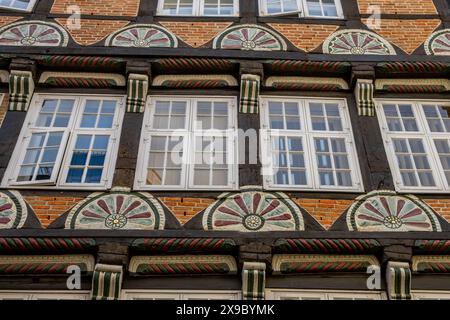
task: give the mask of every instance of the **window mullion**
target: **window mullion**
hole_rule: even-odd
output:
[[[193,3],[193,15],[195,16],[199,16],[204,15],[204,1],[202,0],[194,0]]]
[[[312,118],[310,112],[309,100],[304,100],[299,103],[300,105],[300,112],[302,116],[301,123],[304,133],[303,132],[304,146],[304,155],[306,175],[308,180],[307,183],[307,187],[317,189],[317,182],[319,178],[318,171],[313,168],[313,163],[315,168],[318,168],[317,161],[315,152],[314,139],[314,135],[312,129]],[[319,188],[320,186],[320,180],[319,182]]]
[[[443,173],[445,177],[445,172],[441,166],[439,155],[434,145],[434,136],[429,127],[428,123],[427,118],[423,109],[423,104],[418,102],[413,104],[414,110],[418,124],[425,150],[427,152],[426,157],[429,163],[433,178],[435,181],[436,186],[435,187],[445,191],[447,183],[442,178],[440,173]],[[439,118],[441,118],[441,115],[437,109]],[[433,154],[429,154],[430,151]],[[442,127],[445,128],[445,126]]]

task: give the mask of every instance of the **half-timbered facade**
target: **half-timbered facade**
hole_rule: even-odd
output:
[[[450,299],[450,3],[442,0],[99,0],[0,0],[0,299],[323,299]],[[74,277],[81,275],[79,287]]]

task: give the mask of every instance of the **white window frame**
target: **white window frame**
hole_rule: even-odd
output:
[[[122,295],[121,293],[122,300],[242,300],[242,295],[241,291],[219,290],[122,290]]]
[[[3,110],[1,110],[4,99],[6,94],[2,93],[0,93],[0,111],[3,111],[4,112],[4,116],[3,119],[0,119],[0,128],[2,124],[4,120],[4,119],[6,116],[7,110],[8,112],[7,108],[9,107],[5,106],[7,107]]]
[[[412,299],[415,300],[450,300],[450,291],[443,291],[435,290],[437,291],[421,290],[416,290],[412,291]]]
[[[64,290],[66,291],[58,290],[47,290],[43,291],[25,290],[10,290],[6,291],[2,290],[0,293],[0,301],[3,300],[90,300],[91,292],[87,290],[76,290],[78,291],[70,290]]]
[[[273,175],[263,176],[264,188],[271,190],[314,190],[340,192],[363,192],[364,190],[358,156],[355,144],[354,136],[351,124],[348,106],[345,98],[328,98],[306,97],[268,96],[261,96],[261,107],[260,118],[262,131],[260,136],[261,154],[261,159],[272,159],[271,146],[271,132],[279,132],[281,136],[298,137],[302,137],[304,142],[303,144],[306,175],[308,182],[308,186],[282,185],[275,185],[273,179]],[[317,167],[317,158],[314,149],[314,137],[325,137],[329,138],[340,137],[345,139],[353,186],[348,187],[344,186],[320,186],[320,175],[312,169]],[[295,102],[300,104],[300,115],[303,127],[301,131],[293,130],[288,130],[270,129],[270,124],[268,106],[268,101],[289,102]],[[308,102],[329,103],[338,103],[342,122],[343,130],[341,133],[337,132],[323,131],[313,131],[312,128],[311,118],[308,111]]]
[[[302,18],[328,19],[344,19],[343,11],[342,7],[341,0],[334,0],[336,6],[337,12],[337,16],[333,17],[327,16],[313,16],[309,14],[309,9],[307,5],[307,0],[296,0],[299,10],[295,11],[284,12],[269,14],[267,7],[267,0],[259,0],[259,12],[260,16],[283,16],[297,14]]]
[[[121,95],[94,95],[72,94],[56,94],[40,93],[34,95],[32,100],[13,153],[4,176],[1,187],[13,187],[19,189],[60,189],[83,190],[103,190],[111,188],[117,159],[123,119],[125,112],[125,97]],[[73,149],[69,148],[75,145],[77,135],[82,134],[102,135],[104,133],[111,134],[109,142],[100,183],[96,184],[92,183],[65,183],[70,165],[71,156]],[[26,153],[26,148],[33,132],[40,132],[44,133],[55,132],[64,132],[59,152],[52,173],[52,178],[48,180],[17,182],[20,166]],[[86,100],[94,100],[99,99],[113,100],[117,101],[117,108],[111,129],[87,129],[79,128],[83,112],[82,108],[83,104]],[[43,103],[47,99],[71,99],[75,100],[73,111],[67,127],[61,128],[40,128],[34,127]]]
[[[237,136],[237,101],[236,97],[224,96],[174,96],[161,95],[157,96],[149,96],[145,110],[136,170],[134,189],[139,190],[208,190],[212,189],[217,190],[236,190],[239,185],[238,181],[239,175]],[[216,102],[227,102],[229,109],[229,130],[223,130],[224,134],[228,139],[228,161],[232,161],[229,165],[227,186],[197,186],[193,185],[193,171],[195,152],[193,139],[196,135],[207,136],[207,134],[200,134],[202,130],[195,130],[193,123],[196,118],[194,104],[199,101]],[[174,135],[184,136],[183,157],[184,164],[182,167],[181,185],[177,186],[151,185],[146,185],[147,170],[147,164],[149,159],[150,149],[149,137],[154,136],[165,136]],[[162,100],[165,101],[187,101],[187,107],[186,120],[187,122],[187,129],[152,129],[151,124],[155,111],[155,103]]]
[[[0,5],[0,9],[6,9],[23,12],[31,12],[33,9],[38,0],[30,0],[28,5],[26,9],[22,9],[11,6]],[[17,1],[18,0],[12,0],[12,4]]]
[[[205,15],[204,11],[205,5],[205,0],[193,0],[193,10],[192,14],[185,15],[179,14],[173,15],[176,16],[199,16],[220,17],[234,17],[239,16],[240,12],[239,11],[239,0],[233,0],[233,4],[234,12],[232,15]],[[174,16],[167,14],[163,13],[164,1],[166,0],[158,0],[157,13],[158,16]]]
[[[445,177],[443,168],[435,145],[433,139],[438,138],[450,140],[450,132],[431,132],[424,112],[421,106],[428,104],[436,104],[448,106],[450,107],[450,103],[442,100],[424,100],[402,99],[376,99],[376,111],[386,153],[393,178],[396,191],[408,193],[449,193],[450,187]],[[419,186],[415,187],[404,186],[401,176],[400,170],[392,141],[395,138],[405,139],[406,138],[417,138],[423,141],[425,152],[430,155],[428,158],[429,163],[436,186],[430,187]],[[387,121],[383,108],[383,104],[411,104],[413,112],[415,116],[416,123],[419,131],[405,131],[389,132]]]
[[[356,291],[348,290],[314,290],[292,289],[266,289],[266,300],[387,300],[386,292],[382,291],[366,291],[354,290]]]

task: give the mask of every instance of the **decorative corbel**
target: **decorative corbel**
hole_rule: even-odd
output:
[[[35,88],[35,83],[34,79],[36,74],[36,65],[35,61],[28,59],[13,59],[10,64],[9,85],[9,105],[8,110],[13,111],[27,111]]]
[[[374,90],[375,68],[373,65],[365,64],[357,64],[352,67],[351,83],[354,87],[355,99],[357,104],[358,112],[359,116],[375,116]]]

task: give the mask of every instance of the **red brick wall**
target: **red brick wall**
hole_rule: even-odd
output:
[[[20,19],[22,19],[22,17],[12,16],[0,16],[0,27],[14,22]]]
[[[322,199],[293,199],[296,203],[304,209],[320,223],[325,229],[329,229],[334,223],[350,206],[353,202],[353,200],[344,200]]]
[[[51,10],[51,13],[68,13],[67,10],[68,6],[72,6],[74,5],[79,6],[81,10],[81,14],[88,15],[118,16],[136,16],[138,12],[139,8],[140,0],[55,0],[55,1]]]
[[[426,41],[436,28],[440,25],[441,21],[437,19],[402,20],[390,19],[381,19],[380,29],[375,31],[387,40],[401,48],[406,52],[410,54]],[[367,19],[363,19],[363,22],[367,24]]]
[[[334,223],[352,204],[354,200],[315,199],[293,199],[296,203],[304,209],[320,223],[325,229],[329,229]],[[60,216],[66,212],[83,199],[83,198],[59,196],[50,197],[44,196],[24,196],[25,200],[30,205],[45,228]],[[161,197],[161,200],[183,225],[217,200],[214,199],[202,198]],[[423,201],[426,203],[445,219],[450,222],[450,199],[424,199]]]
[[[305,51],[311,51],[315,49],[322,44],[327,37],[338,29],[338,26],[330,25],[321,25],[299,24],[291,24],[269,23],[269,27],[270,26],[281,34],[294,44],[297,47]]]
[[[215,199],[199,198],[175,198],[163,197],[159,198],[173,213],[182,224],[184,224],[200,212],[205,209],[215,201]]]
[[[43,227],[45,228],[56,219],[75,205],[84,198],[69,197],[59,196],[55,197],[37,196],[25,196],[24,198],[26,201],[32,208],[39,219]]]
[[[211,40],[217,35],[232,24],[229,22],[159,22],[168,29],[183,41],[187,44],[193,47],[199,47],[205,44]]]
[[[361,13],[369,13],[369,6],[380,6],[381,13],[390,14],[436,14],[437,12],[433,2],[433,0],[402,0],[404,1],[396,0],[357,0],[359,8]]]
[[[449,222],[450,222],[450,199],[423,199],[423,201],[427,204],[438,213],[438,214]]]
[[[2,94],[0,94],[0,128],[1,126],[3,121],[6,115],[6,114],[8,107],[9,98],[8,94],[3,94],[3,101],[2,98]]]
[[[61,18],[56,20],[59,24],[65,27],[75,41],[81,45],[87,46],[98,42],[105,38],[115,31],[129,24],[129,21],[108,20],[81,19],[81,28],[78,30],[74,29],[70,30],[66,28],[66,20]]]

